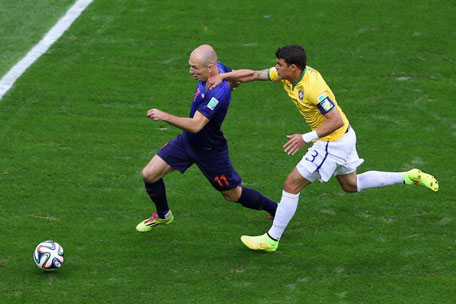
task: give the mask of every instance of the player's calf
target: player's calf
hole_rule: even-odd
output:
[[[259,210],[264,210],[268,212],[274,218],[276,211],[277,207],[277,203],[264,196],[256,190],[244,187],[242,187],[242,193],[237,202],[241,204],[242,206],[250,209]]]

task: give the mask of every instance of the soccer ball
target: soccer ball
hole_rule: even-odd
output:
[[[51,240],[47,240],[38,244],[33,254],[34,260],[37,266],[42,269],[46,271],[51,271],[57,269],[61,267],[64,261],[64,252],[63,248],[60,244],[56,242]]]

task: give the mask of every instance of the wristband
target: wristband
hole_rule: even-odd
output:
[[[316,131],[314,131],[316,130],[312,131],[302,135],[303,140],[307,143],[309,143],[313,141],[314,140],[318,139],[319,137]]]

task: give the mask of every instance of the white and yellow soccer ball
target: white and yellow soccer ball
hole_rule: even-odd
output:
[[[37,245],[33,254],[34,260],[37,266],[42,269],[46,271],[52,271],[57,269],[61,267],[64,261],[64,250],[62,246],[58,243],[51,240],[47,240]]]

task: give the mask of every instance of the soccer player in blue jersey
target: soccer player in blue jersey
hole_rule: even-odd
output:
[[[315,181],[326,182],[334,175],[345,192],[359,192],[365,189],[381,187],[400,183],[421,185],[436,192],[439,188],[438,182],[434,177],[417,169],[413,169],[405,172],[389,172],[369,171],[357,175],[357,167],[362,164],[364,160],[359,158],[356,149],[356,135],[346,116],[337,102],[335,96],[318,71],[306,65],[306,52],[300,45],[288,45],[277,50],[275,67],[257,71],[244,69],[211,76],[207,83],[207,88],[214,88],[222,81],[226,80],[243,82],[267,80],[281,84],[312,130],[308,133],[288,135],[289,140],[284,144],[284,151],[292,155],[308,144],[312,144],[307,152],[289,175],[285,181],[281,199],[272,226],[267,233],[257,236],[242,236],[241,240],[249,249],[272,252],[277,250],[280,239],[297,208],[301,190]]]
[[[237,202],[247,208],[267,211],[273,218],[278,204],[264,196],[255,190],[241,186],[241,178],[234,169],[229,157],[227,142],[221,130],[221,126],[227,112],[231,99],[231,88],[228,81],[224,81],[214,90],[206,91],[205,85],[208,78],[231,70],[222,63],[218,62],[215,50],[210,45],[201,45],[192,52],[189,59],[189,72],[198,83],[194,95],[189,117],[179,117],[155,108],[148,111],[146,116],[155,121],[164,121],[183,130],[177,137],[161,148],[148,164],[142,171],[142,175],[147,193],[155,204],[156,210],[151,217],[140,222],[135,229],[141,232],[151,231],[152,227],[162,224],[169,224],[173,221],[174,217],[168,205],[163,177],[175,170],[184,173],[192,164],[196,164],[207,179],[216,190],[220,191],[224,198],[230,201]]]

